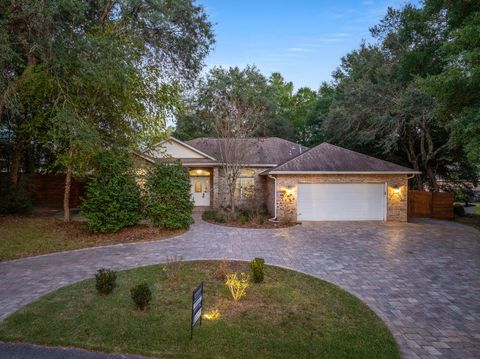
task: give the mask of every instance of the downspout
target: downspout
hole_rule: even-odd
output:
[[[272,176],[273,175],[268,175],[268,177],[274,180],[274,217],[269,219],[269,221],[274,222],[278,222],[277,219],[277,184],[276,177]]]

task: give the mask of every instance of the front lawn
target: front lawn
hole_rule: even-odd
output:
[[[247,296],[237,303],[232,301],[222,278],[225,272],[248,271],[247,262],[183,262],[175,281],[168,280],[162,266],[151,266],[120,272],[117,279],[118,287],[107,297],[96,293],[94,280],[83,281],[49,294],[20,310],[0,324],[0,340],[63,346],[72,346],[107,352],[132,353],[165,358],[391,358],[401,358],[395,340],[385,325],[368,307],[355,297],[333,285],[300,273],[266,265],[264,283],[249,285]],[[221,314],[218,320],[203,320],[202,327],[195,327],[194,338],[190,341],[191,290],[202,281],[205,287],[204,313],[216,309]],[[130,295],[130,288],[145,280],[153,291],[153,299],[145,312],[135,311]]]
[[[161,229],[144,225],[138,225],[110,234],[93,234],[86,229],[84,224],[75,222],[65,223],[52,217],[36,216],[0,216],[0,260],[7,260],[54,252],[90,247],[147,240],[157,240],[171,237],[184,232]]]

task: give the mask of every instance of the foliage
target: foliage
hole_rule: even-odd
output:
[[[406,165],[422,173],[415,177],[416,187],[438,191],[440,187],[438,179],[451,182],[460,181],[477,182],[478,169],[472,156],[468,159],[465,152],[469,144],[475,144],[475,136],[470,131],[470,136],[460,135],[454,130],[455,123],[460,121],[460,113],[469,114],[466,118],[474,121],[475,111],[462,105],[463,99],[472,104],[480,100],[474,85],[467,94],[455,83],[450,84],[442,80],[446,76],[460,80],[458,66],[465,69],[458,57],[451,63],[446,51],[456,42],[451,41],[457,33],[449,19],[463,13],[454,24],[459,26],[468,19],[473,19],[478,11],[478,6],[448,4],[427,0],[422,8],[408,4],[399,10],[389,9],[384,19],[370,31],[378,42],[368,46],[364,44],[343,58],[340,66],[334,74],[334,94],[327,117],[323,120],[321,131],[327,140],[355,150]],[[462,129],[475,130],[464,123]],[[451,95],[456,99],[454,103],[446,98]],[[473,42],[461,49],[473,48]],[[473,67],[471,72],[467,72],[475,78]]]
[[[32,205],[32,201],[30,195],[25,187],[25,184],[20,183],[16,185],[7,185],[0,190],[0,197],[2,198],[0,202],[0,214],[26,213],[31,210]]]
[[[134,303],[136,308],[139,310],[144,311],[152,299],[152,293],[150,289],[150,288],[146,282],[139,284],[131,288],[130,293],[131,293],[131,297]]]
[[[240,220],[241,224],[245,224],[248,223],[249,219],[250,219],[250,215],[248,211],[247,210],[243,210],[240,215]]]
[[[236,302],[242,298],[246,296],[246,290],[249,286],[249,275],[242,272],[241,274],[241,278],[238,278],[236,273],[227,274],[225,284],[229,289],[233,299]]]
[[[264,281],[264,264],[265,262],[263,258],[256,258],[250,262],[250,266],[252,271],[252,278],[255,283],[260,283]]]
[[[181,165],[178,161],[156,163],[147,175],[145,200],[145,213],[149,220],[155,225],[164,227],[170,229],[175,229],[188,228],[193,222],[192,216],[193,204],[190,191],[190,180],[188,170]]]
[[[180,273],[182,265],[182,257],[175,255],[173,256],[167,256],[167,263],[163,268],[164,272],[165,272],[170,283],[174,283],[179,281],[180,279]]]
[[[109,294],[113,291],[116,286],[116,279],[117,277],[116,272],[108,269],[102,268],[97,271],[95,276],[96,284],[96,288],[99,293],[105,295]]]
[[[465,216],[465,209],[463,205],[455,205],[453,208],[454,214],[458,216]]]
[[[0,56],[0,120],[12,143],[12,163],[10,167],[12,183],[16,183],[24,156],[31,143],[40,144],[51,151],[56,166],[67,170],[67,177],[71,178],[73,172],[84,172],[88,170],[89,161],[99,148],[115,143],[135,147],[152,142],[164,135],[167,117],[180,106],[179,93],[187,87],[200,71],[213,42],[212,26],[202,8],[190,0],[168,1],[92,1],[74,0],[46,1],[26,0],[12,5],[8,2],[0,3],[0,41],[2,45]],[[67,220],[69,188],[68,184],[65,188],[65,212]]]
[[[101,152],[96,156],[94,166],[94,178],[87,184],[85,197],[81,205],[81,213],[89,220],[88,227],[95,232],[115,232],[125,227],[137,224],[142,217],[140,191],[133,172],[133,164],[129,156],[128,152],[117,149],[112,149]]]
[[[207,210],[202,213],[202,219],[206,221],[213,221],[219,223],[225,223],[226,221],[225,215],[220,211],[216,210],[212,209],[214,210]]]

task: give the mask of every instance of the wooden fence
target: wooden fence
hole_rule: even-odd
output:
[[[63,201],[65,182],[65,175],[34,175],[31,179],[31,185],[33,196],[33,201],[35,205],[48,208],[63,208]],[[70,200],[70,207],[74,208],[78,206],[84,193],[85,183],[77,180],[73,178],[71,183]]]
[[[443,192],[436,192],[414,191],[412,190],[408,192],[408,217],[424,217],[440,219],[454,219],[453,204],[454,200],[453,193]]]

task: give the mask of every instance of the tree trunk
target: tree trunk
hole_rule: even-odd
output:
[[[18,144],[14,146],[13,145],[12,160],[11,158],[10,169],[10,174],[9,178],[11,186],[15,186],[18,184],[20,167],[21,167],[22,153],[23,146],[19,144]]]
[[[74,147],[72,144],[69,149],[68,155],[66,175],[65,180],[64,201],[63,205],[64,213],[64,222],[70,222],[71,218],[70,217],[70,208],[69,204],[70,200],[71,180],[72,179],[73,167]]]

